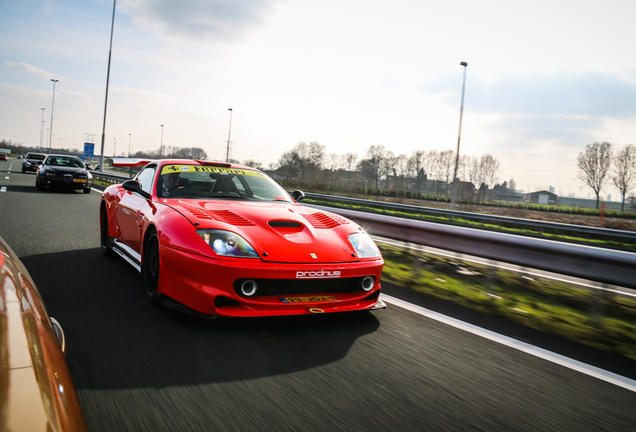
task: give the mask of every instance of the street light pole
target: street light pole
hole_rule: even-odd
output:
[[[130,159],[131,147],[131,134],[129,134],[129,149],[128,156]]]
[[[41,127],[40,146],[40,151],[42,150],[43,144],[44,122],[45,124],[44,118],[44,114],[45,108],[41,108],[42,112]]]
[[[51,153],[53,125],[54,104],[55,91],[56,83],[60,81],[56,79],[50,79],[53,83],[53,88],[52,105],[51,116],[50,127],[49,148],[49,153]]]
[[[116,152],[116,138],[112,138],[114,139],[114,151],[113,156],[114,158],[117,157]]]
[[[226,162],[229,162],[229,156],[230,146],[231,140],[230,142],[231,130],[232,118],[233,110],[232,108],[228,108],[228,109],[230,112],[229,130],[228,133],[227,149],[226,156]]]
[[[110,68],[111,64],[112,47],[114,26],[115,15],[116,7],[116,0],[113,0],[113,10],[111,26],[110,43],[108,60],[107,75],[105,95],[104,113],[103,122],[103,126],[101,142],[101,151],[99,169],[100,172],[103,172],[104,161],[105,139],[106,116],[107,112],[108,91],[109,87]]]
[[[457,175],[459,162],[460,146],[461,132],[463,112],[464,100],[466,78],[467,62],[461,62],[460,65],[464,67],[463,80],[461,101],[460,116],[458,138],[457,145],[456,158],[454,170],[452,191],[451,198],[451,204],[450,209],[454,210],[458,184]]]

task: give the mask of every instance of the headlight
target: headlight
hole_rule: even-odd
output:
[[[381,255],[379,249],[369,235],[365,233],[355,233],[348,236],[350,242],[357,254],[358,258],[367,258],[380,257]]]
[[[215,253],[221,256],[251,258],[260,258],[259,256],[252,246],[244,239],[240,236],[234,233],[228,231],[208,229],[199,229],[195,232],[213,249]]]

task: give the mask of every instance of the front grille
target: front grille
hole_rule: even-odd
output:
[[[250,279],[256,282],[257,286],[256,294],[252,297],[262,296],[297,295],[314,294],[337,293],[353,293],[363,291],[362,286],[363,277],[356,278],[300,279]],[[237,294],[241,296],[241,284],[248,279],[237,279],[234,284],[234,289]]]

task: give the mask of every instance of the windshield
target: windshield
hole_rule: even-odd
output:
[[[45,156],[44,154],[27,154],[26,158],[28,159],[39,160],[44,160]]]
[[[73,157],[53,156],[49,156],[45,162],[45,165],[50,166],[56,166],[69,167],[82,168],[84,167],[83,163],[80,158]]]
[[[184,165],[163,165],[157,184],[157,197],[243,199],[266,201],[282,201],[293,202],[287,192],[269,177],[260,171],[216,166]]]

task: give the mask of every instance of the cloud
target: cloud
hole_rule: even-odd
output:
[[[265,18],[281,0],[243,0],[239,1],[225,0],[183,0],[176,2],[172,0],[123,0],[123,11],[129,14],[136,23],[145,29],[157,35],[171,39],[178,39],[190,41],[233,41],[241,38],[246,31],[263,23]]]
[[[493,144],[504,146],[531,146],[537,142],[550,141],[563,148],[573,148],[598,139],[600,132],[607,139],[614,140],[614,132],[606,128],[609,121],[624,121],[636,118],[636,82],[610,73],[589,72],[574,74],[565,73],[524,75],[508,75],[489,82],[476,77],[471,78],[468,70],[465,99],[464,120],[481,119],[481,125]],[[447,105],[460,107],[461,75],[459,80],[448,77],[427,84],[420,89],[426,94],[442,94]]]
[[[636,84],[609,73],[588,72],[580,75],[568,75],[562,74],[545,76],[509,77],[486,86],[479,86],[475,95],[482,105],[477,107],[488,111],[492,111],[531,114],[571,116],[614,117],[630,117],[636,115],[636,107],[633,102],[636,98]]]
[[[610,73],[589,72],[578,74],[524,75],[508,75],[491,82],[486,82],[477,78],[471,78],[469,70],[466,86],[465,105],[474,111],[507,114],[549,116],[619,117],[623,118],[636,116],[636,83]],[[449,95],[448,102],[453,104],[455,99],[459,102],[460,82],[450,82],[449,77],[425,84],[422,88],[423,93],[445,93]]]
[[[62,82],[68,82],[68,79],[64,78],[59,75],[54,74],[38,68],[23,62],[18,63],[10,62],[4,62],[5,67],[20,72],[24,72],[36,75],[42,78],[47,79],[56,79]]]

